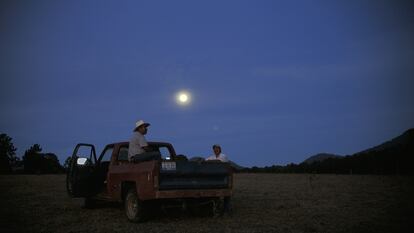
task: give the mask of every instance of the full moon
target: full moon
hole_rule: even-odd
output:
[[[188,96],[185,94],[180,94],[179,99],[180,102],[187,102],[188,100]]]
[[[177,103],[181,105],[185,105],[189,104],[190,100],[190,94],[188,92],[182,91],[178,93],[177,93],[176,97]]]

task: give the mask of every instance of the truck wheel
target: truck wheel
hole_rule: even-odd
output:
[[[144,209],[143,203],[138,198],[135,188],[130,188],[132,189],[129,189],[125,198],[124,205],[125,203],[125,212],[127,217],[129,221],[136,222],[141,222],[145,220]]]

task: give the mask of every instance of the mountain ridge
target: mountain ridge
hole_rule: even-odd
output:
[[[386,150],[398,147],[412,145],[413,142],[414,144],[414,128],[411,128],[407,130],[402,134],[390,140],[373,147],[353,154],[354,155],[363,154],[378,151]]]
[[[384,142],[372,147],[355,153],[351,155],[345,156],[335,154],[327,153],[320,153],[310,156],[301,163],[310,164],[317,162],[322,162],[327,159],[334,158],[344,158],[350,156],[359,156],[365,154],[373,153],[388,150],[392,151],[393,150],[397,150],[402,147],[406,147],[413,146],[414,142],[414,128],[410,128],[400,135],[395,137],[390,140]]]

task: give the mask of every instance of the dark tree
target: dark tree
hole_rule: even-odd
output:
[[[65,172],[63,168],[60,164],[58,158],[55,154],[51,153],[41,153],[42,149],[39,144],[35,144],[28,149],[23,157],[24,169],[25,173],[36,174],[43,174],[58,173]]]
[[[41,171],[42,155],[39,153],[43,150],[42,149],[39,144],[35,144],[32,146],[27,150],[26,151],[23,157],[24,169],[26,173],[40,173]]]
[[[0,134],[0,174],[10,173],[11,171],[11,166],[18,160],[15,156],[15,151],[17,150],[14,146],[12,142],[12,138],[10,137],[6,134]]]
[[[56,155],[52,153],[47,153],[45,154],[41,154],[42,157],[41,162],[41,168],[40,166],[41,173],[58,173],[63,172],[64,169],[63,168],[60,164],[58,159]]]

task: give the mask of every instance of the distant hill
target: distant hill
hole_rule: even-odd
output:
[[[381,144],[365,150],[358,152],[352,155],[358,155],[370,153],[379,152],[386,150],[391,150],[412,145],[414,141],[414,128],[406,131],[401,135],[388,141]],[[329,158],[339,158],[344,157],[339,155],[327,153],[321,153],[311,156],[302,162],[302,163],[311,164],[315,162],[321,162]]]
[[[414,128],[413,128],[406,131],[401,135],[389,141],[383,143],[377,146],[372,147],[372,148],[355,153],[354,155],[365,154],[367,153],[378,152],[386,150],[398,150],[399,148],[408,147],[413,147],[414,145]]]
[[[244,169],[243,172],[262,172],[285,173],[323,173],[346,174],[367,174],[390,175],[394,174],[405,175],[414,175],[414,128],[413,128],[406,131],[402,134],[386,142],[380,144],[369,149],[358,152],[352,155],[341,156],[323,153],[312,156],[299,164],[292,163],[285,166],[279,166],[275,165],[268,167],[259,168],[255,167]]]
[[[236,171],[240,171],[246,168],[244,167],[239,165],[232,161],[229,161],[231,167],[233,167]]]
[[[321,153],[311,156],[302,162],[302,163],[311,164],[315,162],[321,162],[329,158],[341,158],[342,156],[334,154],[324,153]]]
[[[331,158],[327,158],[319,162],[314,163],[310,165],[309,164],[299,165],[296,169],[302,172],[334,173],[344,173],[367,174],[414,174],[414,129],[409,129],[402,134],[386,142],[380,144],[369,149],[361,151],[349,156]]]

